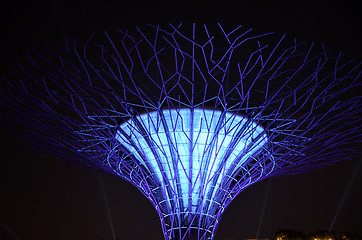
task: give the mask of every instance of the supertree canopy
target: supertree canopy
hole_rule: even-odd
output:
[[[293,39],[269,33],[259,34],[241,26],[232,29],[216,24],[212,27],[197,24],[175,25],[170,24],[163,27],[150,25],[125,31],[115,30],[94,34],[86,41],[68,41],[64,50],[34,52],[25,63],[21,64],[15,76],[3,77],[1,97],[1,104],[7,112],[5,119],[25,141],[63,158],[113,174],[133,184],[149,199],[159,214],[165,239],[213,239],[222,214],[230,203],[239,193],[252,184],[272,176],[298,173],[317,168],[331,162],[352,157],[358,154],[358,145],[361,141],[361,99],[357,91],[361,84],[361,63],[340,53],[332,53],[322,45],[301,43]]]

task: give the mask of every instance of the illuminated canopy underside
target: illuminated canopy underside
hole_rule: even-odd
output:
[[[263,128],[246,118],[241,116],[216,110],[194,109],[173,109],[146,113],[129,120],[121,125],[116,138],[130,154],[134,158],[149,172],[152,179],[162,190],[163,199],[170,209],[173,205],[171,199],[179,204],[178,208],[185,215],[200,212],[209,213],[214,204],[220,205],[220,196],[225,195],[222,188],[224,180],[230,180],[247,159],[259,152],[268,140]]]

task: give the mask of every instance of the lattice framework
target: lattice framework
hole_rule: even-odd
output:
[[[276,37],[271,33],[253,35],[251,30],[241,26],[227,30],[220,25],[209,27],[205,25],[170,25],[162,27],[152,25],[128,31],[117,30],[93,35],[80,47],[76,40],[68,41],[65,53],[35,52],[29,59],[29,64],[19,65],[20,71],[16,79],[4,77],[4,89],[1,100],[3,106],[9,109],[9,124],[14,124],[26,141],[55,154],[110,173],[127,180],[138,188],[154,205],[160,217],[165,239],[213,239],[222,214],[230,202],[244,189],[252,184],[272,176],[302,172],[320,167],[327,163],[355,156],[361,139],[361,100],[356,91],[361,85],[361,64],[354,59],[348,59],[342,54],[331,55],[323,46],[317,47],[313,44],[299,43],[284,36]]]

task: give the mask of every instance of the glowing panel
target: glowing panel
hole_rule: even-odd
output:
[[[168,196],[170,200],[176,196],[181,199],[183,211],[195,212],[199,206],[207,204],[211,199],[215,202],[215,195],[226,175],[232,176],[239,167],[249,158],[259,151],[268,140],[263,128],[245,117],[216,110],[194,109],[174,109],[151,112],[140,115],[120,125],[120,129],[117,134],[117,139],[145,168],[149,170],[156,182],[160,184],[162,188],[170,188],[175,194]]]

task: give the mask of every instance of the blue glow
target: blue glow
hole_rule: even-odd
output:
[[[175,197],[182,201],[180,212],[196,212],[199,206],[211,208],[210,201],[217,201],[216,194],[226,176],[233,177],[236,171],[268,141],[264,129],[245,117],[216,110],[194,109],[192,114],[192,109],[168,109],[161,112],[157,111],[140,115],[120,125],[122,131],[118,130],[116,138],[144,167],[154,174],[154,178],[168,195],[165,200],[169,201]],[[172,194],[166,191],[167,187],[172,189]]]

